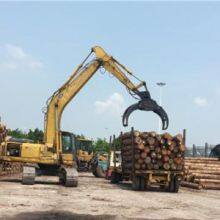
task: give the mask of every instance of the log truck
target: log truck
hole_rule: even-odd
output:
[[[168,128],[168,117],[163,108],[156,103],[151,97],[145,82],[136,77],[133,73],[111,56],[106,53],[101,47],[97,46],[92,48],[90,53],[76,69],[65,83],[56,91],[52,95],[47,101],[45,110],[44,125],[44,139],[42,143],[21,143],[6,141],[2,142],[0,148],[0,160],[4,161],[17,162],[23,163],[22,184],[34,184],[36,175],[55,175],[59,177],[59,182],[65,186],[76,187],[78,183],[78,176],[76,160],[75,140],[73,134],[61,130],[61,120],[63,111],[67,105],[77,94],[83,87],[100,68],[104,68],[108,72],[119,80],[127,89],[130,95],[131,95],[139,100],[136,104],[132,105],[126,109],[123,115],[122,122],[124,126],[128,126],[128,118],[133,111],[138,110],[152,111],[157,114],[158,114],[162,121],[163,129]],[[129,79],[132,77],[139,81],[138,86]],[[88,60],[93,53],[95,56],[92,60]]]

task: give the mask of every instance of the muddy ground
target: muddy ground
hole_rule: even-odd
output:
[[[78,188],[67,188],[58,185],[58,179],[55,177],[38,177],[36,185],[30,186],[20,185],[20,176],[6,177],[0,179],[0,219],[51,219],[77,219],[81,220],[92,219],[102,219],[106,220],[111,219],[200,219],[220,219],[220,191],[199,191],[182,188],[178,194],[173,194],[165,192],[152,191],[150,192],[140,192],[132,191],[129,183],[117,185],[110,184],[107,180],[95,178],[90,173],[81,173]]]

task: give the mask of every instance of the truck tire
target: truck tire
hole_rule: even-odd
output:
[[[145,177],[138,177],[140,178],[139,182],[140,180],[139,185],[139,189],[140,191],[144,191],[146,188],[146,181]]]
[[[92,170],[93,175],[98,178],[98,175],[95,169],[93,172]]]
[[[105,173],[100,166],[97,166],[96,171],[96,173],[97,177],[101,178],[105,178]]]
[[[174,181],[174,193],[178,193],[180,185],[180,181],[177,176],[175,176]]]
[[[179,191],[180,183],[180,181],[179,181],[177,176],[172,176],[169,184],[169,192],[176,193]]]
[[[132,189],[137,191],[138,189],[139,191],[140,183],[140,178],[138,176],[134,176],[136,177],[133,177],[132,182]]]
[[[111,177],[111,183],[113,184],[117,184],[119,182],[117,173],[116,172],[112,172]]]
[[[135,176],[132,181],[132,189],[135,190],[142,191],[146,189],[146,178],[141,176]]]

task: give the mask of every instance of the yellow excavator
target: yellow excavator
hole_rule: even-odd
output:
[[[81,138],[77,137],[76,140],[76,145],[77,157],[77,161],[78,171],[89,171],[90,169],[90,163],[92,158],[94,154],[93,153],[92,140],[87,139],[85,138]]]
[[[76,69],[65,83],[48,99],[46,108],[45,109],[45,120],[44,139],[42,143],[26,143],[10,141],[2,141],[0,148],[0,160],[4,161],[17,162],[23,163],[22,184],[34,184],[36,175],[55,175],[59,176],[60,183],[65,186],[76,187],[78,183],[78,176],[76,160],[75,138],[71,133],[62,131],[60,129],[62,113],[67,105],[77,94],[96,72],[98,69],[103,68],[118,79],[127,89],[130,94],[139,100],[137,103],[127,108],[123,116],[123,125],[127,127],[129,115],[134,111],[138,109],[141,110],[152,111],[159,115],[162,120],[164,130],[168,127],[168,117],[165,111],[152,99],[144,81],[139,80],[134,74],[121,64],[114,58],[106,53],[100,46],[94,46],[86,58]],[[133,77],[141,82],[136,86],[129,78]],[[88,60],[93,53],[95,55],[93,59],[89,61]]]

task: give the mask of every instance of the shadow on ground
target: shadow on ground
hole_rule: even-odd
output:
[[[143,218],[128,218],[120,216],[110,215],[97,215],[81,214],[77,214],[69,212],[63,211],[48,211],[46,212],[31,212],[21,213],[16,215],[12,217],[4,217],[0,219],[3,220],[153,220],[155,219]],[[180,218],[169,218],[165,220],[186,220],[186,219]],[[187,219],[188,220],[194,220],[192,219]]]
[[[118,219],[116,216],[112,215],[97,215],[81,214],[77,214],[69,212],[61,211],[48,211],[46,212],[31,212],[21,213],[16,215],[12,217],[3,217],[2,220],[4,219],[11,220],[53,220],[114,220]]]

